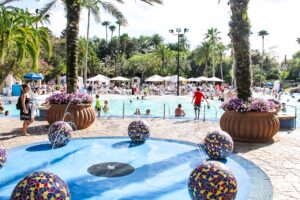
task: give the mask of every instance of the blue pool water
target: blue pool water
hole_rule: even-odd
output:
[[[0,169],[0,200],[8,200],[15,185],[25,176],[36,171],[44,170],[57,174],[68,184],[71,194],[73,200],[93,199],[110,200],[115,200],[119,199],[126,200],[156,199],[167,200],[171,200],[178,199],[183,200],[190,199],[187,187],[188,178],[191,172],[196,166],[202,162],[198,150],[194,144],[169,140],[153,139],[149,139],[143,144],[138,146],[132,147],[128,139],[123,137],[113,137],[109,138],[100,138],[76,139],[70,142],[67,146],[57,149],[51,150],[50,144],[46,142],[42,143],[37,143],[9,150],[8,153],[8,161],[4,168]],[[126,176],[110,178],[97,177],[90,174],[86,171],[90,166],[105,162],[119,162],[129,164],[135,168],[134,172]],[[236,160],[237,155],[233,155],[223,162],[230,168],[237,179],[238,185],[238,189],[237,200],[247,200],[250,194],[252,186],[256,184],[251,178],[243,167]]]
[[[184,111],[185,109],[186,116],[181,118],[188,119],[192,119],[195,117],[194,112],[194,108],[191,103],[192,97],[190,96],[154,96],[148,97],[144,100],[138,100],[133,96],[107,95],[99,96],[103,106],[104,100],[108,100],[110,109],[108,113],[101,112],[101,117],[118,117],[123,116],[123,104],[124,106],[124,116],[129,117],[135,117],[134,113],[137,108],[141,110],[142,117],[148,117],[152,118],[156,117],[163,118],[165,115],[165,118],[174,118],[174,112],[178,104],[182,104]],[[224,112],[222,109],[220,109],[221,102],[219,101],[208,100],[210,104],[210,108],[203,108],[207,105],[205,101],[203,103],[200,114],[200,119],[203,120],[205,114],[205,120],[219,120]],[[300,127],[300,104],[297,99],[300,99],[300,94],[294,94],[294,99],[289,95],[283,95],[280,102],[284,102],[288,105],[291,105],[297,108],[297,126]],[[10,116],[17,117],[19,116],[19,110],[16,110],[15,102],[11,104],[5,105],[5,110],[9,110]],[[287,106],[287,113],[295,114],[295,109],[291,107]],[[145,115],[147,109],[151,109],[150,110],[151,115]]]

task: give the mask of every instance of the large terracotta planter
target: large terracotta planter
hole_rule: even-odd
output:
[[[69,114],[65,115],[65,121],[72,121],[75,125],[77,130],[78,129],[84,129],[89,127],[95,120],[95,113],[91,105],[92,104],[87,104],[71,105],[70,104],[66,111],[66,109],[67,105],[63,104],[51,104],[47,114],[47,120],[50,125],[54,122],[63,120],[65,112]]]
[[[261,112],[263,113],[255,112],[249,112],[243,113],[230,111],[226,111],[222,116],[220,120],[220,125],[222,130],[230,134],[234,140],[238,141],[255,142],[264,142],[272,139],[274,135],[278,132],[280,125],[279,119],[274,112]]]

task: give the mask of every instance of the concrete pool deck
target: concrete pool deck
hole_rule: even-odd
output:
[[[300,161],[299,157],[300,153],[300,130],[299,128],[289,133],[284,131],[280,132],[274,137],[274,141],[266,143],[247,143],[235,142],[235,147],[234,152],[239,155],[251,161],[262,169],[269,177],[273,186],[273,199],[277,200],[292,199],[300,199]],[[198,143],[202,142],[207,132],[211,130],[215,130],[219,128],[219,124],[215,122],[207,122],[184,120],[180,121],[156,119],[143,119],[150,125],[151,133],[151,137],[156,138],[173,139]],[[15,118],[2,118],[0,121],[0,141],[7,149],[40,141],[48,141],[47,132],[48,123],[45,121],[35,121],[28,131],[31,136],[20,136],[20,129],[22,122]],[[88,137],[115,136],[127,136],[127,130],[128,124],[134,119],[110,119],[104,118],[102,119],[97,119],[93,125],[86,130],[75,131],[73,138]]]

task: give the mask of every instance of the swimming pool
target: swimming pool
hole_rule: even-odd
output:
[[[140,117],[159,118],[164,118],[173,119],[175,118],[174,114],[176,107],[177,109],[178,104],[182,104],[183,109],[185,110],[186,116],[182,117],[176,119],[194,119],[195,115],[193,105],[191,104],[192,98],[191,96],[150,96],[143,100],[141,99],[138,100],[135,96],[108,95],[104,95],[99,97],[103,105],[104,100],[109,100],[109,109],[110,109],[108,113],[101,112],[101,117],[123,117],[123,107],[124,109],[124,117],[136,117],[135,113],[136,109],[140,109],[142,116]],[[218,121],[224,112],[222,109],[220,109],[221,102],[216,100],[208,100],[210,104],[210,108],[208,108],[205,100],[202,104],[200,115],[200,120],[214,120]],[[300,99],[300,94],[294,94],[294,98],[290,95],[282,95],[280,101],[297,108],[297,126],[300,127],[300,104],[297,99]],[[5,110],[9,110],[10,116],[17,117],[19,116],[19,110],[16,110],[15,102],[11,104],[5,104]],[[287,113],[294,114],[295,110],[293,107],[287,106]],[[145,115],[147,109],[150,109],[150,115]],[[269,97],[264,96],[265,99]],[[44,102],[40,100],[39,102]]]
[[[18,182],[25,176],[37,171],[46,171],[54,173],[61,177],[68,185],[70,190],[72,199],[77,200],[89,199],[114,200],[120,199],[124,200],[153,199],[169,200],[180,199],[184,200],[189,198],[187,186],[188,178],[192,170],[202,162],[198,149],[195,144],[191,143],[171,140],[155,139],[148,139],[144,144],[133,146],[127,137],[107,137],[103,138],[96,138],[74,139],[67,146],[57,149],[52,149],[48,142],[37,143],[8,150],[8,160],[4,168],[1,169],[0,174],[1,179],[0,186],[0,200],[8,200],[13,189]],[[236,155],[231,155],[227,160],[221,161],[231,169],[237,180],[238,186],[237,200],[245,200],[249,198],[256,199],[260,197],[264,199],[271,199],[272,193],[272,188],[271,183],[268,178],[259,168],[248,161]],[[133,167],[134,171],[130,174],[118,177],[101,177],[91,174],[89,169],[96,164],[107,162],[117,162],[127,164]],[[205,154],[204,158],[209,159]]]

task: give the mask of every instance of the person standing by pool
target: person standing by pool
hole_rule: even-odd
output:
[[[203,97],[206,101],[208,105],[209,104],[203,93],[201,92],[199,88],[197,88],[195,93],[194,94],[192,101],[192,104],[194,104],[195,115],[195,119],[193,120],[197,120],[197,119],[199,120],[200,111],[202,99]]]
[[[24,136],[28,136],[27,129],[30,124],[33,123],[33,118],[31,118],[31,104],[30,95],[29,93],[30,89],[29,85],[25,84],[24,83],[21,87],[22,92],[21,93],[20,99],[21,103],[20,116],[20,120],[23,121],[22,134]]]
[[[96,98],[96,104],[95,108],[98,114],[98,117],[100,117],[101,111],[101,102],[99,98],[99,96],[97,93]]]

